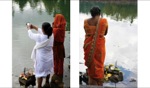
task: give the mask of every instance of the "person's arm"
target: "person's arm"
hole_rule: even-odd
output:
[[[36,29],[34,30],[38,31],[38,27],[32,24],[31,24],[30,28],[32,29]]]
[[[41,28],[38,28],[38,32],[41,34],[43,34],[43,32]]]
[[[41,28],[39,28],[36,26],[32,24],[31,23],[31,27],[30,25],[31,29],[35,29],[37,31],[41,34],[43,34],[43,32]]]
[[[106,19],[105,20],[105,24],[106,28],[104,36],[105,35],[107,35],[108,31],[108,23]]]
[[[106,30],[104,35],[107,35],[108,31],[108,27],[107,25]]]
[[[84,22],[84,26],[83,26],[85,34],[87,32],[85,31],[86,23],[87,19],[85,19]]]
[[[28,30],[28,36],[32,39],[37,42],[39,39],[39,34],[36,34],[34,33],[30,30]]]

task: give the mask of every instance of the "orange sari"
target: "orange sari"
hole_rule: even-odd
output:
[[[97,26],[90,26],[87,21],[86,19],[84,22],[84,27],[86,35],[85,34],[84,49],[84,56],[85,64],[88,68],[88,73],[89,77],[99,79],[103,79],[104,75],[104,69],[105,53],[105,39],[104,35],[106,30],[108,26],[107,21],[107,20],[103,18],[101,19],[100,19]]]
[[[65,55],[64,42],[65,37],[65,33],[66,21],[63,15],[61,14],[56,14],[54,19],[53,26],[54,40],[54,44],[53,48],[54,54],[54,73],[57,75],[63,76],[63,67]]]

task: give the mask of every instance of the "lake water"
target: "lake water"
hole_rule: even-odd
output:
[[[70,56],[70,16],[70,1],[68,0],[13,0],[12,8],[13,12],[12,13],[13,19],[12,24],[13,22],[12,35],[12,45],[13,49],[12,54],[13,54],[12,59],[13,64],[12,69],[13,70],[12,74],[13,78],[13,87],[19,87],[18,78],[19,74],[23,72],[23,68],[25,67],[29,68],[33,68],[33,62],[30,58],[32,50],[35,44],[35,42],[29,38],[27,33],[26,22],[30,22],[39,27],[41,27],[41,26],[43,22],[47,22],[52,23],[54,19],[53,18],[54,14],[58,13],[62,13],[65,17],[67,21],[66,35],[65,40],[65,44],[64,42],[65,48],[66,56],[64,64],[64,80],[65,86],[70,86],[70,69],[69,71],[68,66],[70,63],[70,59],[66,57]]]
[[[86,1],[81,1],[80,4],[80,15],[79,13],[80,20],[79,24],[80,30],[79,29],[80,37],[80,52],[80,70],[81,72],[85,72],[86,67],[83,65],[84,61],[83,56],[84,58],[83,49],[83,44],[85,37],[84,38],[85,33],[83,27],[84,20],[91,17],[89,11],[92,6],[98,6],[101,8],[103,15],[104,18],[107,18],[109,27],[108,29],[108,33],[106,37],[106,52],[105,65],[110,64],[115,64],[116,60],[117,62],[117,66],[123,71],[124,75],[124,81],[117,84],[117,87],[137,87],[137,82],[128,82],[132,79],[138,80],[137,79],[137,45],[138,43],[137,38],[138,40],[137,29],[138,20],[137,15],[137,3],[135,2],[118,2],[120,1],[114,2],[116,1],[108,2],[109,1],[98,2],[90,1],[92,2]],[[112,83],[105,83],[104,86],[116,86]]]

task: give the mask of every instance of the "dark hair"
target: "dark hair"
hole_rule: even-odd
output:
[[[52,32],[53,30],[50,24],[51,23],[45,22],[42,24],[42,29],[43,29],[46,35],[48,35],[48,39],[52,34]]]
[[[99,7],[92,7],[90,11],[92,17],[94,17],[101,14],[101,11]]]

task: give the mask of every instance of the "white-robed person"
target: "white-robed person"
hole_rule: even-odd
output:
[[[54,63],[53,62],[53,40],[54,42],[53,30],[50,24],[51,23],[45,22],[42,24],[42,28],[39,28],[31,24],[27,27],[28,29],[28,36],[33,40],[37,43],[36,44],[33,49],[31,56],[31,59],[35,60],[34,61],[34,65],[35,75],[37,79],[38,87],[39,88],[43,87],[42,86],[42,82],[43,78],[46,78],[46,81],[44,86],[47,85],[49,85],[49,82],[50,74],[53,74]],[[32,29],[34,29],[39,32],[38,33],[34,33],[30,30]]]

